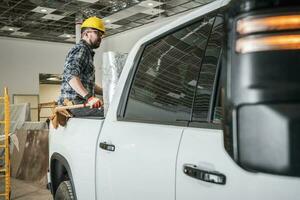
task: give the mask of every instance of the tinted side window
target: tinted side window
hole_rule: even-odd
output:
[[[181,121],[187,121],[191,119],[191,115],[194,93],[195,95],[196,82],[204,54],[208,39],[214,20],[214,18],[208,18],[183,28],[149,44],[146,46],[137,69],[130,92],[125,113],[125,120],[148,121],[162,123],[177,123]]]
[[[223,44],[224,31],[223,26],[223,20],[222,16],[217,16],[209,39],[200,73],[198,79],[197,88],[196,90],[195,101],[193,109],[193,121],[197,121],[210,122],[210,117],[211,111],[215,117],[214,121],[220,121],[221,116],[220,109],[212,109],[213,99],[212,100],[216,78],[216,74],[218,65],[221,58],[221,55]]]

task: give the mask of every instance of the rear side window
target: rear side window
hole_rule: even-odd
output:
[[[167,35],[147,45],[144,50],[137,68],[130,92],[125,111],[124,120],[129,120],[145,122],[153,122],[169,124],[175,124],[184,121],[190,121],[192,113],[193,101],[200,71],[208,40],[214,21],[215,17],[208,17],[195,23]]]

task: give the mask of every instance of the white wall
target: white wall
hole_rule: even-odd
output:
[[[65,57],[68,51],[72,45],[66,44],[39,41],[19,39],[14,39],[10,38],[0,37],[0,90],[2,96],[3,87],[8,85],[10,94],[16,93],[23,94],[39,94],[39,73],[52,73],[57,74],[62,72]]]

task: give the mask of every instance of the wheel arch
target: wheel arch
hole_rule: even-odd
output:
[[[75,200],[77,200],[76,192],[75,187],[73,180],[72,173],[68,162],[61,154],[57,153],[53,153],[50,160],[50,170],[51,188],[51,192],[54,197],[56,192],[56,191],[59,186],[60,183],[67,180],[70,180],[73,192],[74,192],[74,196]]]

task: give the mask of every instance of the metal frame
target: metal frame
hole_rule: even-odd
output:
[[[0,139],[0,149],[4,149],[4,168],[0,168],[0,180],[4,178],[5,182],[4,192],[2,194],[0,190],[0,198],[1,196],[5,198],[5,200],[9,200],[10,198],[10,193],[11,189],[10,182],[11,184],[10,175],[10,158],[9,141],[10,121],[10,104],[9,100],[8,89],[4,87],[4,96],[0,98],[0,100],[4,101],[4,121],[0,121],[1,124],[4,124],[4,129],[5,129],[4,133],[5,137],[4,138],[4,145]]]

